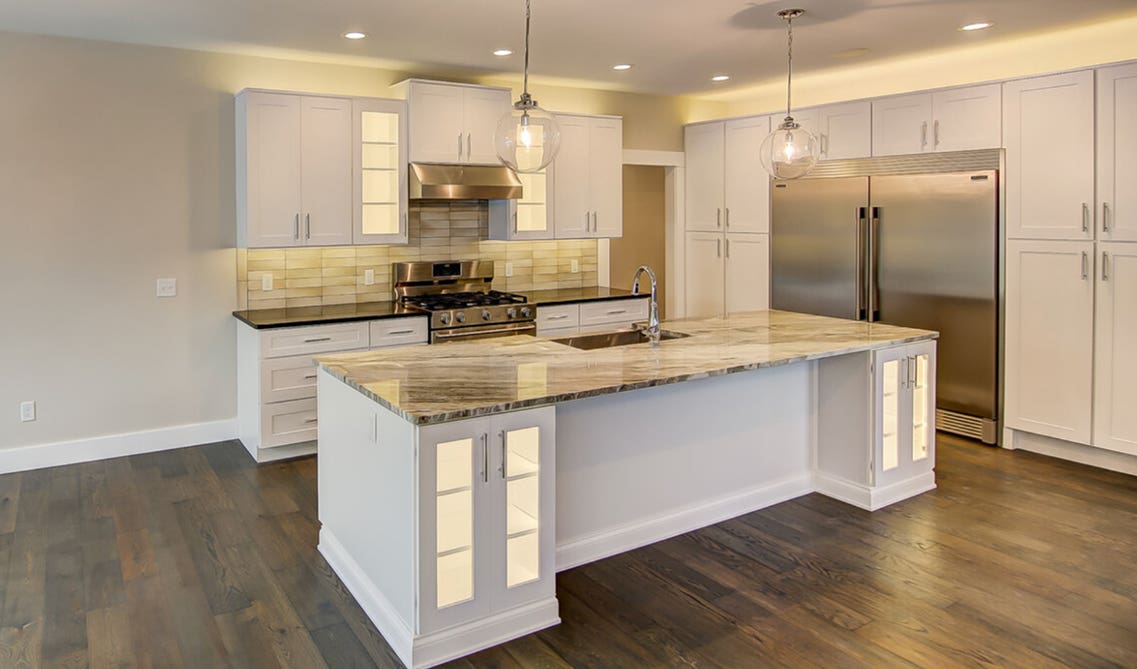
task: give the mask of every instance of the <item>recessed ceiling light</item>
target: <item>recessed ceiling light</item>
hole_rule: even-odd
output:
[[[612,66],[612,69],[618,71],[623,71],[630,70],[633,66],[630,64],[618,64]]]
[[[511,49],[498,49],[493,51],[493,55],[500,57],[510,56],[514,53]]]
[[[353,40],[359,40],[365,38],[366,34],[362,32],[352,31],[344,34],[343,37]]]
[[[730,80],[730,75],[715,75],[710,79],[714,82],[722,82]]]
[[[994,24],[991,22],[977,22],[975,23],[968,24],[959,28],[960,31],[972,31],[985,29],[990,27]]]

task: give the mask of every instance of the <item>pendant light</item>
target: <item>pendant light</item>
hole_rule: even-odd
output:
[[[760,149],[760,157],[763,167],[776,179],[792,179],[804,176],[812,170],[818,160],[820,153],[820,146],[816,136],[795,122],[791,114],[792,60],[792,46],[793,42],[792,21],[805,13],[803,9],[785,9],[776,14],[787,23],[787,110],[785,120],[765,138]]]
[[[560,140],[560,128],[553,114],[539,107],[537,102],[528,93],[528,82],[530,21],[530,0],[525,1],[525,42],[523,92],[511,111],[502,117],[497,126],[494,139],[497,156],[508,166],[518,173],[533,173],[541,171],[552,162],[559,148]]]

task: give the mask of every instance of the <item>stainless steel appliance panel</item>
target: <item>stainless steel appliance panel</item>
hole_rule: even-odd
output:
[[[775,182],[771,187],[771,308],[851,319],[863,318],[863,266],[864,216],[869,197],[869,180],[867,176]]]
[[[483,326],[432,330],[430,336],[430,344],[458,341],[470,341],[474,340],[519,335],[536,335],[536,324],[532,321],[521,323],[504,323],[493,327]]]
[[[875,292],[879,315],[874,319],[891,324],[940,331],[938,346],[937,406],[942,409],[993,419],[997,416],[997,320],[998,314],[997,171],[980,171],[960,173],[872,177],[870,184],[876,254]]]

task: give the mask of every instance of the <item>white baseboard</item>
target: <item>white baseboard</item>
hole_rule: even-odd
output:
[[[560,623],[559,606],[556,596],[486,616],[470,622],[416,638],[381,591],[367,578],[362,570],[328,529],[320,528],[318,549],[388,643],[406,666],[412,669],[426,669]]]
[[[868,511],[875,511],[897,502],[936,488],[934,471],[926,472],[912,478],[879,488],[872,488],[821,472],[816,470],[813,475],[813,491]]]
[[[558,543],[556,554],[557,571],[561,571],[647,545],[789,500],[814,491],[808,473],[755,487],[705,504],[611,529],[602,533]]]
[[[0,450],[0,474],[24,471],[160,451],[234,439],[237,435],[237,419],[184,425],[99,437],[34,445]]]
[[[1070,461],[1131,475],[1137,475],[1137,456],[1127,454],[1070,442],[1046,436],[1038,435],[1008,428],[1005,432],[1004,443],[1006,447],[1017,450],[1023,450]]]

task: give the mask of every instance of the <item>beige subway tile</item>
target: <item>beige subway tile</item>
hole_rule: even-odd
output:
[[[278,261],[283,262],[286,253],[286,249],[280,248],[274,248],[270,249],[248,249],[248,262],[271,262]]]
[[[321,295],[322,289],[318,286],[310,287],[286,288],[283,292],[286,299],[289,299],[303,297],[312,297]]]
[[[341,295],[356,295],[356,287],[353,281],[351,284],[345,285],[326,285],[321,288],[320,296]]]
[[[285,270],[284,275],[286,279],[318,278],[322,276],[322,269],[318,267],[310,267],[308,268],[294,268]]]
[[[355,296],[353,295],[330,295],[326,296],[321,296],[320,301],[321,305],[328,306],[346,304],[352,304],[356,303]]]
[[[286,308],[295,308],[315,306],[322,306],[322,299],[319,297],[302,297],[300,298],[288,298],[286,301]]]
[[[356,261],[354,257],[346,258],[348,257],[332,257],[323,259],[322,268],[335,267],[339,267],[354,268],[356,264]]]
[[[345,276],[323,277],[322,282],[322,286],[326,287],[331,286],[355,286],[358,278],[354,275]]]
[[[277,298],[249,299],[249,310],[272,309],[280,309],[285,308],[286,300],[282,296]]]
[[[333,277],[342,277],[347,276],[352,277],[356,275],[358,266],[354,264],[350,266],[342,266],[338,267],[334,266],[324,266],[321,271],[321,276],[326,278]]]
[[[290,277],[285,280],[284,285],[284,289],[318,288],[322,285],[323,281],[322,277],[302,278],[292,278]]]
[[[285,256],[285,265],[287,269],[320,267],[322,260],[320,249],[287,249]]]
[[[548,290],[557,288],[557,283],[555,280],[551,281],[539,281],[534,279],[532,286],[532,290]]]
[[[285,270],[285,259],[281,256],[280,258],[264,259],[265,260],[249,258],[246,264],[247,272],[271,270]]]
[[[337,246],[333,247],[324,247],[321,249],[323,258],[354,258],[356,255],[356,247],[352,246]]]

